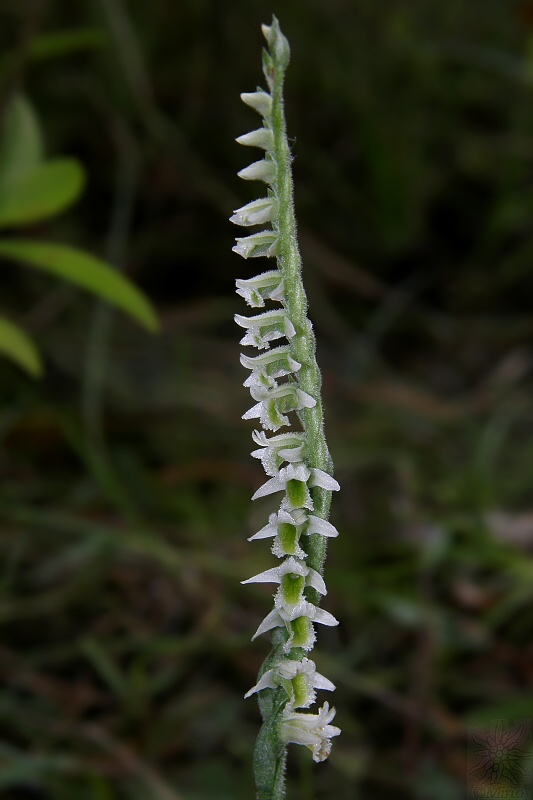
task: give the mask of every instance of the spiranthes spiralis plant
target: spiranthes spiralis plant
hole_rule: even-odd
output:
[[[261,669],[256,684],[245,696],[257,694],[263,721],[253,756],[258,800],[276,800],[283,796],[287,744],[292,742],[309,746],[316,762],[328,758],[332,738],[341,732],[331,723],[336,711],[325,701],[316,714],[308,710],[316,702],[316,689],[332,691],[335,685],[316,671],[315,663],[306,655],[315,644],[314,623],[335,626],[338,620],[319,606],[320,598],[326,594],[323,571],[327,539],[339,534],[328,521],[332,491],[338,490],[324,434],[320,375],[315,356],[315,338],[307,313],[307,302],[303,284],[295,223],[290,152],[286,132],[283,101],[283,82],[291,51],[275,17],[271,25],[262,27],[269,48],[263,51],[263,70],[269,90],[241,94],[242,100],[262,117],[263,126],[236,139],[240,144],[264,149],[264,157],[239,172],[241,179],[263,181],[267,187],[265,196],[236,210],[230,221],[242,226],[268,226],[237,241],[234,251],[245,258],[266,257],[276,258],[276,268],[251,278],[236,280],[237,291],[253,309],[261,309],[255,316],[235,316],[236,323],[247,331],[240,344],[257,348],[259,355],[241,355],[241,364],[251,372],[244,382],[256,403],[242,418],[259,420],[262,429],[251,434],[257,447],[251,454],[260,460],[269,479],[255,492],[253,499],[281,492],[280,508],[251,540],[273,538],[272,553],[280,560],[278,565],[243,582],[280,584],[274,597],[274,607],[259,626],[253,638],[272,630],[272,649]],[[290,427],[289,432],[275,433],[283,427]]]

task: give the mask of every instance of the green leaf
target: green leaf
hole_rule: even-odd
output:
[[[4,188],[15,184],[22,176],[36,167],[43,157],[43,145],[39,122],[31,104],[24,95],[16,95],[12,100],[6,112],[0,138],[0,187]]]
[[[154,309],[147,299],[130,281],[104,262],[95,257],[68,246],[52,243],[10,239],[0,241],[0,255],[24,264],[41,269],[89,291],[124,311],[150,331],[158,330],[158,324]]]
[[[11,187],[0,187],[0,227],[24,225],[38,221],[57,214],[69,206],[79,197],[85,182],[85,173],[80,163],[74,159],[63,158],[41,163],[25,174]]]
[[[42,34],[30,44],[29,52],[32,59],[36,60],[59,57],[83,50],[98,48],[105,44],[106,40],[105,32],[96,28],[77,28]]]
[[[39,354],[32,342],[20,328],[3,317],[0,317],[0,351],[30,374],[33,378],[42,375],[42,365]]]

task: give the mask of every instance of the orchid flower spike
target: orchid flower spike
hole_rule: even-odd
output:
[[[326,542],[339,534],[328,520],[332,492],[341,488],[333,476],[333,466],[325,439],[320,391],[321,377],[315,358],[315,340],[312,326],[307,317],[307,304],[301,274],[292,192],[291,157],[286,133],[283,102],[283,82],[290,55],[289,45],[274,16],[272,24],[262,28],[268,47],[263,53],[263,71],[268,87],[240,95],[244,103],[260,115],[263,124],[236,138],[239,144],[260,149],[261,157],[237,173],[244,180],[264,183],[262,195],[234,211],[231,222],[249,229],[261,225],[260,229],[237,238],[233,251],[245,259],[271,258],[275,267],[236,281],[237,292],[254,311],[251,316],[235,315],[235,322],[246,331],[240,345],[256,348],[256,353],[243,352],[240,362],[249,373],[244,382],[255,403],[242,417],[246,420],[257,420],[261,428],[251,434],[256,446],[251,455],[260,460],[268,479],[254,493],[252,500],[279,495],[279,508],[250,540],[273,539],[272,552],[281,561],[242,583],[277,583],[273,606],[252,638],[273,630],[273,650],[259,680],[246,696],[258,694],[264,720],[263,738],[256,755],[256,781],[272,800],[282,798],[283,763],[273,763],[258,752],[268,739],[267,751],[284,759],[285,746],[291,741],[311,748],[315,762],[326,759],[331,749],[331,739],[341,731],[330,723],[336,712],[325,703],[317,714],[294,709],[308,709],[316,700],[316,690],[334,691],[334,684],[316,671],[314,662],[302,654],[313,649],[316,637],[314,625],[337,626],[336,618],[318,605],[326,592],[323,570]],[[276,701],[265,704],[261,701],[267,692],[274,693]]]

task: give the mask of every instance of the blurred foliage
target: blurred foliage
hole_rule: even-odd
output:
[[[160,307],[163,332],[154,338],[69,287],[3,263],[3,304],[41,345],[48,371],[38,386],[4,363],[1,373],[1,521],[0,795],[10,800],[226,800],[252,797],[251,754],[259,723],[256,703],[242,700],[268,647],[266,641],[248,642],[270,602],[264,588],[241,588],[239,580],[272,564],[268,550],[245,541],[266,519],[268,503],[251,507],[249,497],[262,480],[241,415],[248,406],[232,314],[243,309],[234,292],[234,278],[247,276],[230,250],[234,233],[226,217],[254,193],[235,178],[244,156],[232,139],[250,127],[250,114],[237,97],[259,83],[260,24],[276,13],[293,47],[286,88],[301,241],[323,375],[328,437],[342,489],[332,516],[342,535],[330,546],[327,607],[342,623],[318,634],[317,667],[338,684],[335,702],[342,731],[328,764],[313,766],[308,751],[290,753],[289,798],[460,800],[479,778],[472,768],[471,726],[487,727],[492,719],[533,719],[533,315],[533,5],[527,0],[437,3],[357,0],[250,2],[103,0],[0,0],[0,110],[13,90],[27,92],[42,119],[49,152],[80,160],[89,173],[85,194],[74,210],[37,225],[34,233],[100,254],[140,285]]]
[[[15,92],[6,99],[0,142],[0,228],[16,228],[49,219],[68,208],[79,196],[85,182],[85,174],[81,165],[76,159],[58,158],[44,161],[42,137],[38,120],[30,103],[24,96]],[[107,264],[71,247],[26,239],[0,238],[0,257],[38,268],[90,291],[125,311],[150,330],[158,328],[154,311],[138,290]],[[0,316],[0,351],[34,377],[41,374],[42,368],[40,357],[33,343],[21,329]]]

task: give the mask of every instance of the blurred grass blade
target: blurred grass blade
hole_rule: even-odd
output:
[[[17,326],[12,323],[4,317],[0,317],[0,352],[21,367],[33,377],[39,377],[42,373],[42,364],[38,353],[34,345],[27,335]]]
[[[127,279],[108,265],[95,257],[68,246],[52,243],[23,240],[0,240],[0,255],[24,264],[38,268],[87,290],[125,312],[150,331],[157,331],[158,323],[153,307],[141,292]]]
[[[72,204],[79,196],[83,189],[85,181],[85,173],[80,163],[76,159],[62,158],[52,160],[38,165],[24,175],[15,183],[10,186],[0,186],[0,227],[24,225],[37,222],[59,213]]]
[[[23,175],[36,167],[43,157],[43,145],[39,122],[31,104],[24,95],[16,95],[11,102],[6,112],[0,137],[0,186],[4,188],[17,182]]]
[[[33,60],[55,58],[85,50],[101,47],[106,43],[106,34],[98,28],[76,28],[43,34],[31,43],[29,50],[30,55]]]

